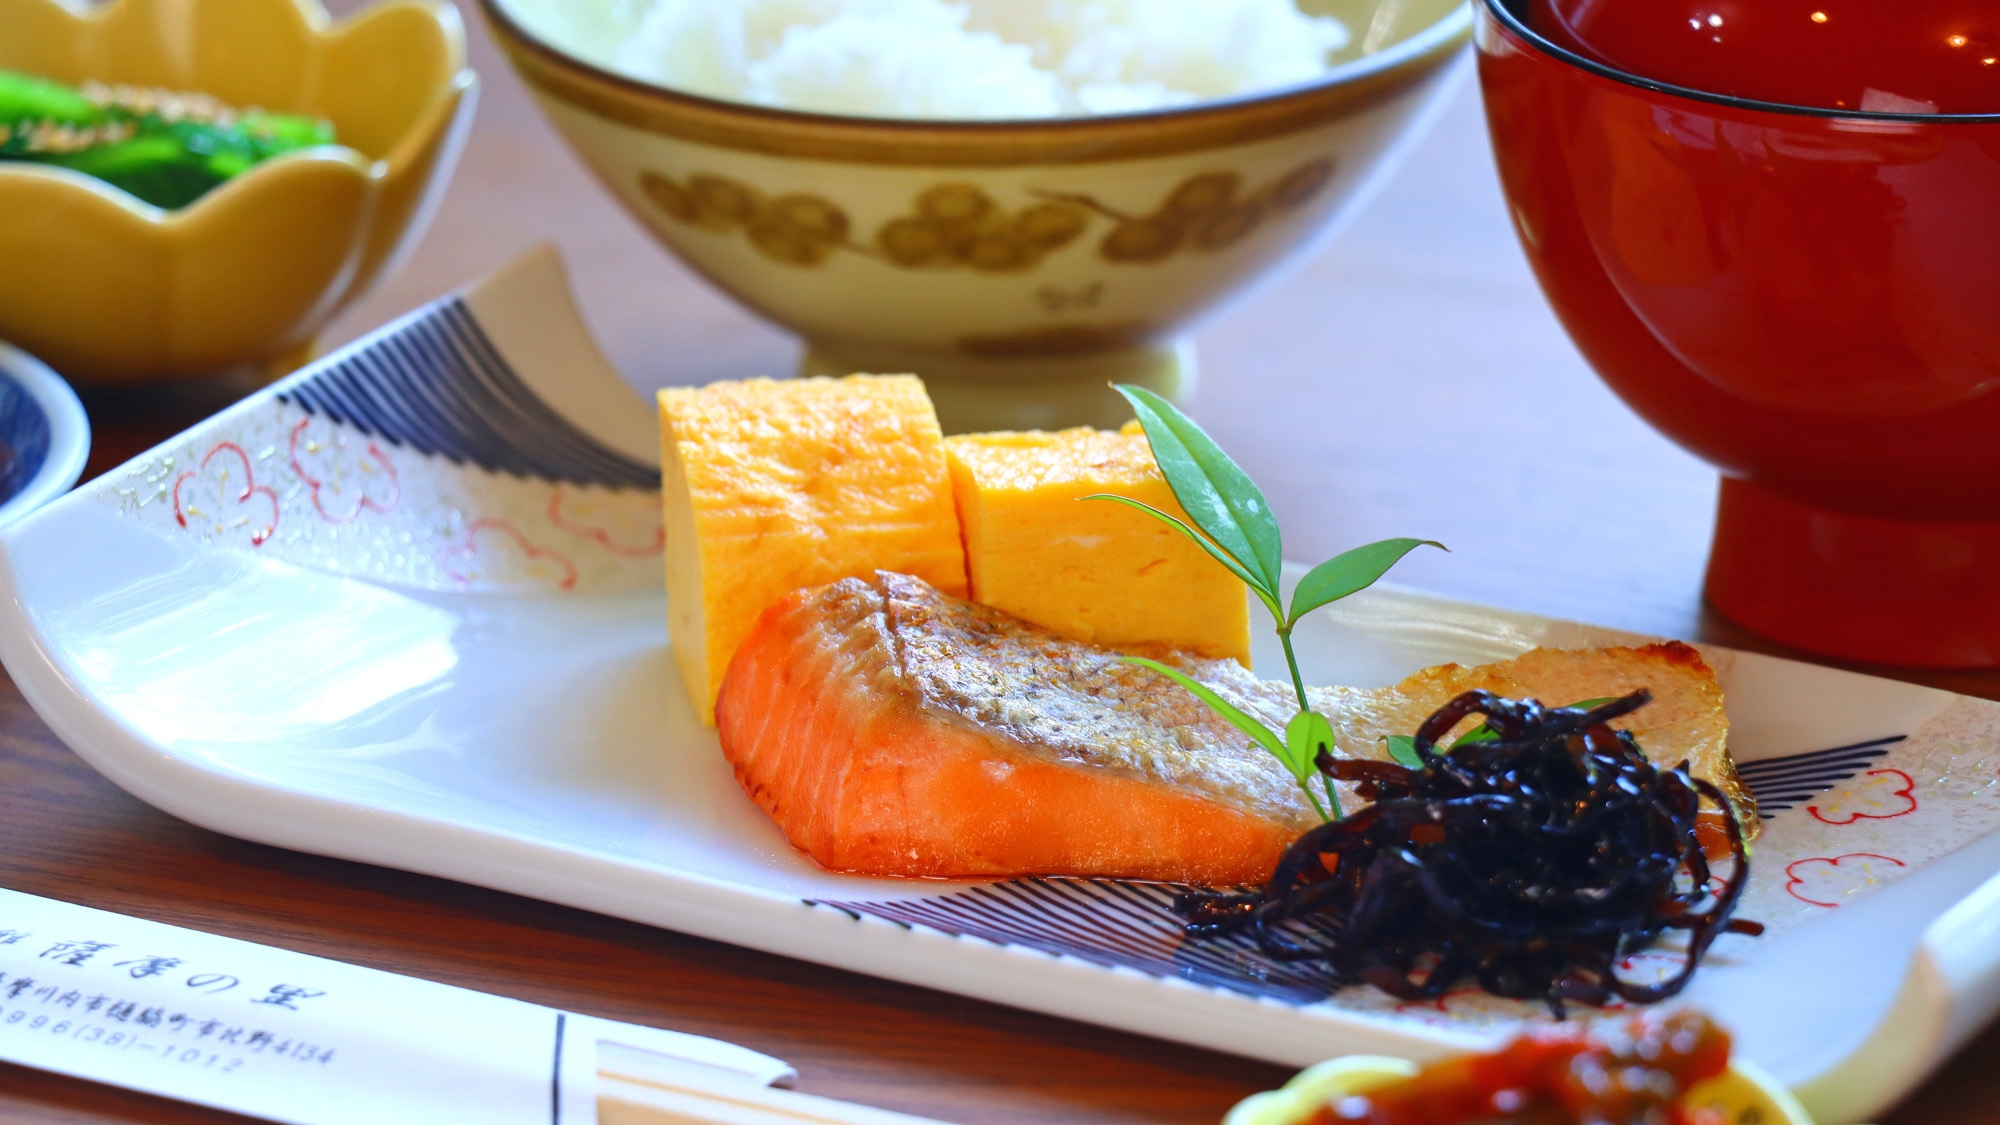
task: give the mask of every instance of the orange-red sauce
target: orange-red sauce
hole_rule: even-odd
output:
[[[1725,1070],[1731,1048],[1728,1035],[1698,1013],[1682,1012],[1669,1015],[1645,1014],[1623,1024],[1590,1028],[1570,1025],[1522,1036],[1497,1053],[1455,1059],[1433,1065],[1406,1081],[1331,1103],[1318,1113],[1311,1125],[1647,1125],[1724,1125],[1708,1111],[1684,1109],[1680,1104],[1687,1090]]]

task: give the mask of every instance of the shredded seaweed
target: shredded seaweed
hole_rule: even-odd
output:
[[[1468,978],[1498,996],[1543,1001],[1559,1019],[1566,1003],[1656,1002],[1680,993],[1715,939],[1725,932],[1759,934],[1763,926],[1730,917],[1749,878],[1749,858],[1736,808],[1718,788],[1680,767],[1665,771],[1648,760],[1631,734],[1607,725],[1651,701],[1644,689],[1591,707],[1554,708],[1471,690],[1451,700],[1422,724],[1412,742],[1421,767],[1318,756],[1316,765],[1328,778],[1350,782],[1370,805],[1346,819],[1315,826],[1288,848],[1264,889],[1246,892],[1191,890],[1175,902],[1191,939],[1244,932],[1277,961],[1323,961],[1342,984],[1369,984],[1403,1000],[1435,999]],[[1655,944],[1667,931],[1686,931],[1678,968],[1662,978],[1644,982],[1620,976],[1620,963]],[[1695,828],[1705,800],[1724,813],[1730,855],[1723,870],[1713,870]],[[1474,714],[1484,715],[1486,733],[1440,750],[1438,740]]]

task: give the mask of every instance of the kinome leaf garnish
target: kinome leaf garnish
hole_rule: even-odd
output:
[[[1292,643],[1292,630],[1305,615],[1369,587],[1416,547],[1427,545],[1444,549],[1440,542],[1410,538],[1389,539],[1353,548],[1313,568],[1296,585],[1288,608],[1281,589],[1282,541],[1279,527],[1257,485],[1199,426],[1159,395],[1134,385],[1115,386],[1133,407],[1148,439],[1158,467],[1187,517],[1187,521],[1131,498],[1100,493],[1084,499],[1107,500],[1140,510],[1174,527],[1242,580],[1273,616],[1299,706],[1281,735],[1180,671],[1156,661],[1130,655],[1122,659],[1167,675],[1285,764],[1323,821],[1343,817],[1331,778],[1321,774],[1315,763],[1319,752],[1332,752],[1335,736],[1329,719],[1311,709]],[[1323,804],[1310,781],[1320,775],[1326,799]]]

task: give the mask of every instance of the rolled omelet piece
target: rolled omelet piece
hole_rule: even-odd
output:
[[[1072,639],[1110,647],[1164,645],[1207,657],[1228,657],[1250,667],[1249,595],[1239,579],[1170,526],[1145,513],[1087,496],[1109,494],[1134,499],[1183,519],[1187,518],[1154,461],[1146,436],[1135,421],[1117,433],[1092,429],[987,433],[950,437],[945,442],[963,532],[973,600]]]
[[[659,392],[669,634],[684,683],[705,725],[714,726],[714,701],[728,664],[759,613],[789,591],[889,569],[918,576],[954,596],[968,593],[964,555],[939,423],[921,380],[909,375],[853,375],[842,378],[731,381],[698,388],[670,388]]]

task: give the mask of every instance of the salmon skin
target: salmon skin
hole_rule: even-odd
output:
[[[1058,636],[992,609],[941,594],[918,578],[882,571],[788,594],[762,613],[730,664],[716,705],[720,744],[745,792],[814,860],[830,870],[905,877],[1103,876],[1222,886],[1264,882],[1287,845],[1319,821],[1285,767],[1168,678],[1120,660],[1117,652]],[[1436,707],[1426,701],[1461,674],[1498,674],[1505,683],[1529,686],[1544,670],[1530,663],[1511,681],[1495,671],[1534,657],[1494,665],[1429,671],[1389,689],[1314,688],[1310,700],[1335,722],[1343,755],[1386,757],[1381,735],[1410,732]],[[1695,745],[1685,726],[1714,735],[1704,746],[1734,783],[1722,745],[1721,694],[1693,649],[1599,649],[1622,673],[1644,677],[1648,666],[1677,671],[1648,681],[1659,701],[1683,704],[1700,722],[1657,723],[1643,735],[1662,747]],[[1231,659],[1207,659],[1166,648],[1136,648],[1204,682],[1232,703],[1281,731],[1297,705],[1289,686],[1259,679]],[[1561,661],[1554,699],[1568,704],[1569,676],[1588,675]]]

